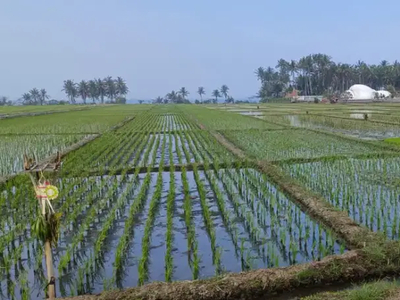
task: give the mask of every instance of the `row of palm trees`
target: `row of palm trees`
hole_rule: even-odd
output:
[[[68,80],[64,81],[63,91],[65,92],[70,102],[71,103],[75,104],[77,98],[81,98],[84,104],[86,105],[87,99],[91,99],[94,104],[97,100],[98,101],[103,104],[106,98],[110,100],[110,102],[121,102],[129,91],[125,81],[120,77],[114,80],[111,76],[109,76],[103,79],[95,79],[87,81],[83,80],[76,84],[73,80]]]
[[[33,88],[28,92],[23,94],[22,97],[22,103],[25,105],[42,105],[46,103],[46,100],[50,98],[46,90],[47,89],[41,89]]]
[[[352,84],[364,84],[376,89],[380,89],[385,88],[393,93],[400,88],[400,64],[397,60],[392,64],[385,60],[378,64],[368,64],[362,61],[352,64],[334,62],[331,57],[325,54],[312,54],[301,58],[297,61],[293,60],[287,61],[281,58],[275,67],[259,68],[254,72],[261,84],[258,96],[261,98],[279,97],[294,89],[299,90],[302,95],[321,95],[334,92],[341,93],[348,89]]]
[[[206,94],[204,86],[198,87],[197,93],[200,97],[201,101],[197,100],[195,103],[211,103],[209,102],[217,103],[219,98],[224,97],[226,103],[233,103],[234,99],[229,95],[229,87],[226,85],[222,85],[220,89],[216,89],[212,91],[211,96],[214,98],[203,101],[203,98]],[[177,91],[173,90],[171,92],[167,93],[165,97],[158,97],[152,102],[159,104],[176,103],[174,104],[189,103],[191,102],[186,97],[191,93],[184,87]]]
[[[87,103],[87,99],[91,99],[94,104],[97,101],[103,103],[106,98],[110,100],[110,102],[124,103],[126,102],[125,97],[129,90],[124,80],[120,76],[115,80],[110,76],[103,79],[96,79],[87,81],[83,80],[76,84],[73,80],[65,80],[62,91],[66,93],[70,103],[75,104],[77,99],[80,97],[85,105]],[[46,90],[47,89],[41,89],[33,88],[28,92],[23,94],[21,100],[24,105],[43,105],[50,98]]]

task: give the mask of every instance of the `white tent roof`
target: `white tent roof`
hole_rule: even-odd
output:
[[[384,97],[387,98],[391,97],[391,93],[389,91],[383,90],[378,90],[377,93],[378,91],[379,95]]]
[[[348,91],[352,96],[353,99],[373,99],[375,96],[376,91],[373,89],[365,85],[360,84],[356,84],[352,86],[351,86]]]

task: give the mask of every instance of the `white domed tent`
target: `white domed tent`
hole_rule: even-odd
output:
[[[377,92],[380,98],[389,98],[391,97],[391,93],[389,91],[383,90],[378,90]]]
[[[373,99],[375,98],[376,92],[375,90],[365,85],[360,84],[356,84],[352,86],[346,92],[350,97],[350,98],[354,100]]]

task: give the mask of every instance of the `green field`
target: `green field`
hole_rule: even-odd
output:
[[[23,154],[35,155],[39,161],[86,138],[97,136],[94,140],[64,156],[61,170],[56,174],[44,173],[61,192],[51,203],[61,216],[59,240],[53,252],[58,297],[100,293],[105,290],[135,287],[159,281],[171,282],[196,279],[203,279],[214,287],[222,276],[252,276],[251,269],[269,272],[271,278],[290,278],[287,288],[315,281],[320,277],[321,282],[336,281],[352,272],[342,267],[352,262],[345,257],[358,254],[353,264],[368,262],[369,269],[377,269],[381,274],[400,271],[400,263],[393,261],[377,247],[396,247],[400,234],[399,204],[400,170],[400,157],[397,144],[383,141],[388,137],[399,137],[400,117],[395,105],[260,104],[208,106],[188,105],[121,105],[94,107],[80,111],[71,111],[35,116],[23,116],[0,120],[0,177],[23,171]],[[0,184],[0,299],[42,299],[47,281],[43,247],[34,234],[32,225],[40,214],[31,182],[26,174],[20,174]],[[312,262],[324,260],[329,254],[338,259],[328,272],[315,271]],[[257,289],[275,288],[265,282],[261,285],[255,284]],[[353,116],[366,111],[369,117],[360,119]],[[25,108],[13,108],[13,113],[24,112]],[[310,199],[322,203],[317,209]],[[279,271],[289,275],[274,277]],[[360,272],[356,265],[351,265],[352,270]]]

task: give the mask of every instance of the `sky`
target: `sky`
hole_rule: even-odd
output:
[[[130,90],[129,99],[153,99],[184,86],[189,90],[191,99],[198,99],[196,92],[199,85],[206,88],[206,99],[213,89],[219,88],[224,84],[229,86],[231,95],[236,99],[245,99],[256,94],[259,86],[253,71],[259,67],[275,66],[279,58],[290,60],[314,53],[328,54],[337,62],[356,63],[359,59],[369,63],[379,63],[383,58],[391,62],[399,58],[400,41],[398,37],[400,1],[396,0],[342,0],[330,1],[304,0],[282,0],[278,1],[258,0],[200,0],[107,0],[0,0],[0,94],[15,100],[34,87],[46,89],[53,99],[66,99],[62,89],[63,81],[67,79],[78,81],[109,76],[125,78]]]

